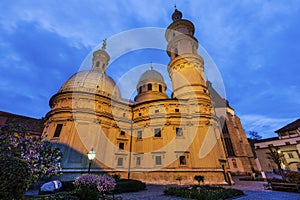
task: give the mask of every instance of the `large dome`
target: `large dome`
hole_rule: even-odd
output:
[[[164,79],[163,77],[158,71],[154,70],[151,68],[152,69],[148,70],[141,75],[140,80],[139,78],[138,86],[143,85],[146,83],[151,82],[159,84],[165,85]]]
[[[119,89],[112,78],[104,73],[99,72],[101,71],[93,70],[89,70],[85,71],[81,71],[75,74],[68,79],[63,85],[60,89],[58,93],[67,92],[79,91],[80,92],[87,92],[96,94],[104,96],[111,98],[121,98],[120,90]]]

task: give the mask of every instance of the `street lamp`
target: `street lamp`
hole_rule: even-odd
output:
[[[87,156],[88,154],[88,158],[90,162],[89,163],[88,173],[90,173],[90,172],[92,161],[95,157],[96,155],[96,153],[93,149],[92,147],[91,149],[88,153]]]

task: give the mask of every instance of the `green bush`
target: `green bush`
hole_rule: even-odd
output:
[[[75,189],[74,182],[75,181],[62,181],[62,189],[61,187],[60,191],[73,191]]]
[[[200,186],[180,187],[172,187],[165,190],[163,194],[173,196],[179,197],[195,199],[200,200],[209,200],[222,199],[226,199],[244,195],[244,194],[241,190],[233,189],[226,189],[222,187],[217,187],[205,185],[204,186]]]
[[[33,181],[33,175],[30,168],[29,164],[25,161],[15,157],[9,156],[0,156],[0,190],[0,199],[23,199],[24,194],[32,183]]]
[[[115,189],[114,188],[114,193],[119,193],[132,192],[136,192],[142,190],[144,190],[146,188],[146,184],[142,182],[137,180],[127,179],[120,179],[117,183]]]
[[[95,187],[90,187],[80,186],[75,189],[75,195],[81,200],[98,200],[100,195],[100,194],[97,188]]]

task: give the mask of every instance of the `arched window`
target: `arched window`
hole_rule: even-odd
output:
[[[96,63],[96,67],[99,67],[100,63],[98,60]]]
[[[142,86],[140,86],[139,89],[139,93],[142,93]]]
[[[152,91],[152,84],[148,84],[148,91]]]
[[[162,92],[162,85],[159,85],[159,92]]]

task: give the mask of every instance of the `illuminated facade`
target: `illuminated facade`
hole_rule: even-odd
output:
[[[149,183],[177,183],[176,178],[181,177],[183,183],[192,183],[195,175],[204,175],[206,183],[214,183],[223,184],[230,181],[227,162],[226,153],[223,145],[222,132],[204,76],[204,60],[197,52],[198,42],[194,35],[194,27],[193,23],[182,18],[182,13],[176,9],[172,16],[173,21],[166,30],[165,36],[168,43],[167,52],[170,59],[168,70],[172,83],[172,97],[166,96],[166,86],[163,76],[151,67],[140,78],[136,86],[137,94],[134,100],[123,99],[120,91],[112,78],[105,73],[110,57],[105,48],[105,40],[102,49],[94,52],[91,70],[81,71],[75,74],[66,81],[57,93],[50,100],[51,111],[47,113],[45,127],[43,134],[46,139],[59,144],[64,156],[62,166],[64,172],[74,178],[80,173],[86,172],[88,162],[86,154],[92,148],[97,154],[92,166],[92,173],[118,173],[122,176],[142,180]]]

